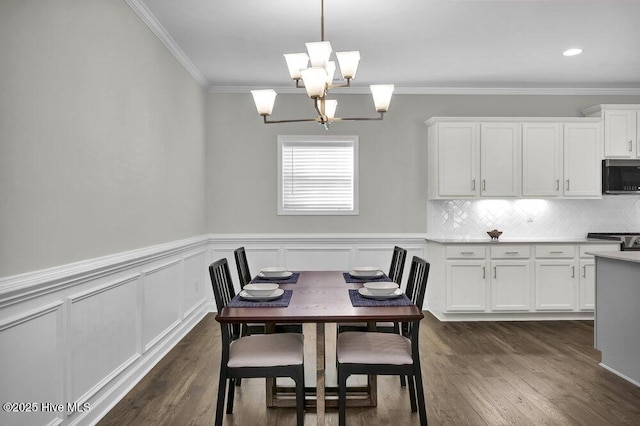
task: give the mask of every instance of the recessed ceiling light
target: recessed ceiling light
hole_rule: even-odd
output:
[[[563,52],[563,55],[566,56],[573,56],[578,55],[582,53],[582,49],[578,48],[572,48]]]

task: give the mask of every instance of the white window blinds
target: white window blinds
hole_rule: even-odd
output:
[[[357,214],[357,137],[305,137],[279,136],[279,160],[280,166],[279,175],[279,214]]]

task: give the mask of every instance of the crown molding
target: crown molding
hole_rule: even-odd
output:
[[[207,80],[191,61],[141,0],[125,0],[125,1],[141,19],[152,31],[178,61],[196,81],[205,89],[210,86]]]
[[[640,96],[640,88],[504,88],[494,87],[490,88],[474,87],[396,87],[393,95],[516,95],[559,95],[563,96],[574,95]],[[209,87],[209,93],[224,94],[232,94],[249,93],[250,90],[268,88],[264,86],[217,86],[213,85]],[[369,87],[353,87],[346,89],[335,89],[331,91],[339,94],[370,94]],[[297,89],[292,86],[281,87],[271,87],[280,94],[298,94],[305,92],[301,89]]]

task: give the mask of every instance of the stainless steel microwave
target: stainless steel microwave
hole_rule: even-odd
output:
[[[602,163],[602,189],[604,194],[640,194],[640,160],[610,159],[605,159]]]

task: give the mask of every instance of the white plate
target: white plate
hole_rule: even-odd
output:
[[[266,296],[253,296],[247,293],[247,292],[243,290],[239,293],[240,297],[247,300],[260,301],[267,301],[274,300],[280,297],[284,294],[284,290],[279,288],[275,290],[273,294]]]
[[[264,274],[261,272],[258,273],[258,277],[259,277],[263,279],[273,280],[286,279],[291,277],[293,273],[293,272],[289,271],[285,271],[275,275],[276,274],[271,274],[268,276]]]
[[[250,295],[255,297],[262,296],[269,296],[274,293],[275,290],[279,287],[277,283],[261,283],[257,284],[246,284],[242,290]]]
[[[368,289],[367,289],[363,287],[358,289],[359,294],[364,297],[366,298],[378,300],[382,300],[393,299],[399,297],[403,294],[402,290],[398,288],[396,291],[391,294],[385,295],[374,295],[370,293]]]
[[[367,282],[362,285],[372,294],[375,295],[386,295],[393,294],[399,287],[397,283],[393,282],[379,281],[374,282]]]
[[[381,270],[379,269],[381,268],[374,266],[357,266],[359,267],[354,267],[353,270],[357,273],[367,273],[371,274]]]
[[[348,273],[352,276],[352,277],[362,279],[373,279],[382,277],[385,273],[382,271],[378,270],[374,273],[366,272],[358,272],[354,270],[353,270]]]

